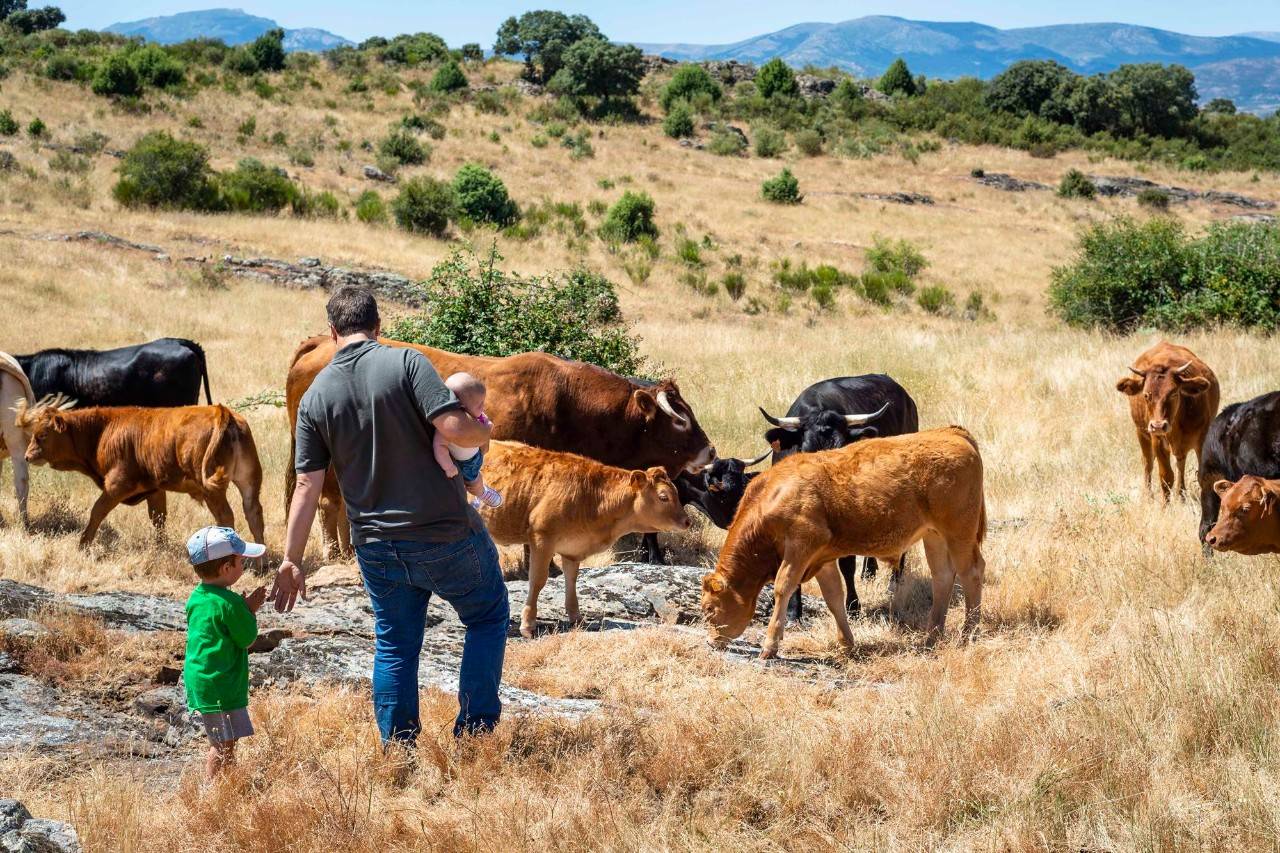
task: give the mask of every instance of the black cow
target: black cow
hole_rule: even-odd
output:
[[[1235,403],[1223,409],[1210,424],[1200,455],[1198,478],[1200,483],[1202,516],[1199,528],[1199,536],[1201,543],[1218,518],[1221,499],[1213,487],[1217,480],[1237,481],[1246,474],[1271,479],[1280,478],[1280,392],[1271,392],[1241,403]],[[1206,554],[1212,553],[1206,546]]]
[[[716,526],[722,529],[728,529],[747,485],[759,472],[747,472],[746,469],[761,462],[772,454],[767,453],[752,460],[732,458],[721,458],[704,467],[696,475],[683,470],[674,480],[681,504],[699,510]],[[660,565],[665,563],[665,556],[657,545],[656,535],[646,535],[643,544],[646,549],[649,562]]]
[[[48,349],[29,355],[15,356],[29,379],[37,399],[54,394],[61,394],[75,401],[77,406],[124,406],[171,407],[197,404],[202,380],[207,404],[212,404],[205,355],[199,344],[189,340],[174,338],[163,338],[148,343],[104,351],[63,349]]]
[[[765,438],[773,447],[773,464],[797,452],[815,452],[840,448],[864,438],[892,436],[917,432],[919,425],[917,406],[905,389],[889,376],[880,373],[829,379],[811,385],[793,403],[783,418],[774,417],[761,407],[760,412],[773,427],[765,433]],[[845,557],[838,561],[846,586],[846,608],[854,614],[861,609],[855,587],[856,557]],[[790,614],[798,620],[802,615],[801,597],[798,590],[789,606]],[[874,577],[877,571],[875,558],[867,558],[864,564],[863,579]],[[905,555],[893,574],[896,581],[905,565]]]

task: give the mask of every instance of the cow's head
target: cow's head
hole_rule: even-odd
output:
[[[865,438],[878,437],[878,428],[866,424],[882,415],[890,405],[887,401],[878,411],[869,414],[836,412],[829,410],[819,410],[805,415],[776,418],[760,407],[761,414],[774,428],[765,432],[765,438],[778,454],[785,456],[796,451],[808,453],[840,448]]]
[[[710,643],[721,649],[743,633],[755,614],[755,597],[748,601],[720,571],[716,570],[702,577],[701,610],[708,629]]]
[[[734,458],[720,458],[702,469],[703,482],[707,491],[722,498],[736,498],[735,502],[740,499],[752,476],[745,470],[762,462],[771,455],[772,451],[766,451],[763,455],[749,460]]]
[[[652,457],[669,470],[684,469],[694,473],[715,459],[715,450],[673,380],[665,380],[650,386],[634,388],[627,406],[627,420],[639,423],[643,429],[645,443],[653,450]]]
[[[74,406],[75,401],[59,396],[44,398],[34,406],[29,407],[25,399],[19,400],[14,409],[16,425],[30,437],[24,458],[30,463],[55,465],[75,458],[76,452],[72,438],[68,432],[66,410]]]
[[[1213,487],[1221,502],[1217,523],[1205,535],[1205,544],[1218,551],[1232,551],[1245,554],[1272,553],[1279,544],[1276,539],[1277,485],[1251,474],[1234,483],[1227,480],[1218,480]]]
[[[1145,370],[1129,367],[1132,374],[1121,379],[1116,384],[1117,390],[1131,397],[1141,395],[1146,414],[1148,433],[1154,436],[1166,435],[1177,422],[1183,399],[1194,397],[1203,393],[1210,387],[1210,381],[1206,377],[1188,375],[1192,362],[1175,368],[1161,364],[1152,366]]]
[[[653,467],[643,471],[638,470],[630,472],[630,486],[634,493],[633,501],[634,529],[638,532],[655,532],[690,529],[691,522],[680,502],[676,487],[662,467]]]

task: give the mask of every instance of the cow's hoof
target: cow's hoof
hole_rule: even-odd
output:
[[[761,660],[770,660],[777,659],[778,655],[778,648],[763,647],[759,656]]]

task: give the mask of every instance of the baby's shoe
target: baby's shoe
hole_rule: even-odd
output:
[[[495,508],[500,507],[503,503],[503,498],[501,493],[491,487],[486,485],[482,493],[475,501],[478,504],[490,508]]]

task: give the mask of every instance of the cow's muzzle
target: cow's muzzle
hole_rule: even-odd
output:
[[[1168,433],[1169,429],[1169,420],[1164,420],[1162,421],[1150,421],[1148,427],[1149,433],[1153,435],[1164,435]]]

